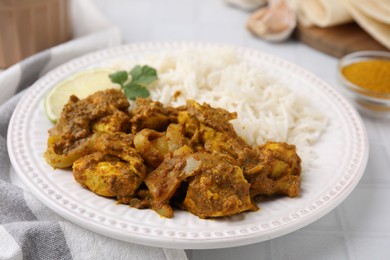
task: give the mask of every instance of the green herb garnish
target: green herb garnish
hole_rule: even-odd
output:
[[[138,97],[142,97],[145,98],[150,96],[149,90],[146,88],[150,85],[156,80],[158,79],[156,69],[153,68],[146,65],[143,66],[137,65],[129,72],[123,71],[119,71],[115,73],[109,75],[112,82],[120,85],[125,94],[129,99],[134,100]],[[128,83],[129,75],[132,77]]]

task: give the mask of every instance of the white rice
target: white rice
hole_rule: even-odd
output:
[[[269,75],[260,67],[254,67],[244,61],[232,49],[216,48],[210,48],[210,50],[182,50],[175,53],[164,53],[148,58],[140,64],[146,64],[157,69],[159,80],[154,86],[150,88],[152,100],[157,100],[166,105],[176,106],[185,104],[187,99],[193,99],[200,103],[206,102],[215,107],[220,107],[232,112],[237,112],[238,118],[231,121],[237,133],[248,143],[253,146],[262,144],[268,140],[273,141],[282,141],[296,145],[298,153],[302,160],[303,168],[307,168],[316,155],[313,151],[313,146],[319,138],[326,127],[327,119],[321,112],[315,110],[307,99],[292,92],[288,87]],[[174,98],[177,92],[181,92],[178,97]]]

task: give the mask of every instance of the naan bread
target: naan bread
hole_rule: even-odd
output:
[[[375,39],[383,45],[389,49],[390,49],[390,24],[383,21],[390,18],[390,11],[389,9],[385,15],[379,13],[380,6],[383,5],[390,9],[390,2],[387,0],[343,0],[354,19],[361,27]],[[378,10],[378,15],[372,12],[373,10]],[[374,5],[379,3],[380,1],[381,5],[376,5]],[[382,9],[383,13],[387,9]],[[384,2],[387,1],[387,3]]]
[[[289,0],[296,10],[298,20],[302,25],[307,26],[329,27],[355,21],[370,35],[384,46],[390,49],[390,0],[306,0]]]
[[[352,17],[344,6],[341,0],[296,0],[292,1],[298,16],[298,19],[301,24],[305,26],[309,26],[328,27],[337,25],[347,23],[352,21]]]

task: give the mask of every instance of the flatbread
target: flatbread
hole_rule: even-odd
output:
[[[340,0],[294,0],[294,6],[300,23],[305,26],[310,26],[314,25],[320,27],[328,27],[346,23],[351,22],[353,18]]]
[[[379,22],[384,23],[390,25],[390,0],[350,0],[351,4],[361,12],[375,20]]]
[[[303,26],[329,27],[355,21],[369,34],[376,40],[390,50],[390,0],[308,0],[288,0],[289,3],[292,4],[296,11],[298,20]]]
[[[382,19],[379,20],[369,15],[364,11],[356,5],[355,0],[343,0],[343,2],[354,19],[361,27],[375,39],[387,48],[390,49],[390,24],[383,22],[382,23]],[[373,1],[371,0],[367,0],[367,3]],[[387,13],[389,17],[390,13]],[[375,0],[378,2],[380,0]],[[389,0],[382,0],[387,1]],[[358,0],[361,1],[363,0]]]

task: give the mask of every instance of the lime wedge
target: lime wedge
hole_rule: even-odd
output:
[[[51,122],[56,123],[61,113],[64,106],[68,101],[70,96],[73,95],[77,96],[80,100],[98,91],[107,89],[112,88],[120,88],[119,84],[112,83],[108,75],[116,72],[112,69],[94,69],[92,70],[84,71],[74,75],[67,79],[61,82],[56,85],[47,93],[45,97],[44,102],[45,111],[47,116]]]

